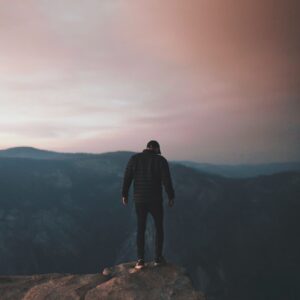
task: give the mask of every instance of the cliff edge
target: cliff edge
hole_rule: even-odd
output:
[[[77,300],[107,299],[112,300],[141,300],[169,299],[180,300],[204,300],[205,298],[202,293],[194,289],[185,269],[174,264],[170,263],[161,266],[155,267],[151,263],[147,263],[145,268],[138,271],[133,268],[136,262],[128,262],[105,268],[100,274],[49,274],[18,276],[0,276],[0,290],[1,300],[38,300],[42,299]]]

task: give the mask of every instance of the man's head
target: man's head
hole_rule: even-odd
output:
[[[154,140],[150,140],[147,144],[147,149],[153,150],[155,153],[160,154],[161,154],[160,147],[159,143],[158,142]]]

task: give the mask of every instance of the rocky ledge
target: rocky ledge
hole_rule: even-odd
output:
[[[52,300],[57,299],[61,300],[72,299],[85,300],[97,299],[124,300],[128,299],[133,300],[153,300],[157,299],[162,300],[168,299],[185,300],[204,300],[205,298],[202,293],[194,289],[185,269],[174,264],[170,263],[160,266],[153,266],[152,263],[147,263],[145,268],[138,271],[133,268],[136,262],[129,262],[106,268],[100,274],[49,274],[18,276],[0,276],[0,290],[1,300],[37,300],[43,299]]]

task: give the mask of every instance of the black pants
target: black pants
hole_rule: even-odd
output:
[[[138,203],[136,201],[135,206],[137,217],[137,237],[136,241],[137,245],[137,255],[138,259],[144,259],[145,232],[147,221],[147,216],[148,212],[151,214],[154,220],[156,232],[155,239],[155,258],[156,258],[162,255],[163,241],[164,237],[163,224],[164,211],[162,202]]]

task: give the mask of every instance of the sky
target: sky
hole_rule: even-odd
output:
[[[293,0],[140,0],[10,0],[0,2],[0,149],[18,146],[29,146],[56,151],[100,153],[114,151],[142,151],[149,140],[155,139],[160,143],[162,155],[171,160],[189,160],[212,163],[262,163],[300,160],[300,4]]]

